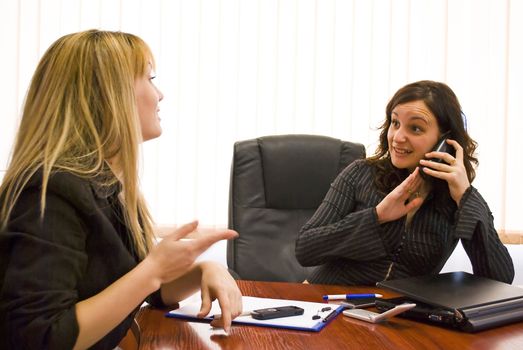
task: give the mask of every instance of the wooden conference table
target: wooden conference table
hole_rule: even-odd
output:
[[[164,317],[166,310],[161,310],[143,307],[136,316],[141,329],[140,349],[309,349],[476,349],[523,349],[523,322],[509,325],[473,334],[455,331],[396,317],[379,324],[372,324],[349,318],[340,314],[320,332],[309,332],[241,325],[233,325],[229,336],[219,335],[206,323],[190,322]],[[332,294],[372,292],[381,293],[386,297],[399,296],[395,293],[373,287],[350,287],[323,285],[314,285],[274,282],[259,282],[238,280],[238,284],[243,294],[251,296],[322,302],[322,295]]]

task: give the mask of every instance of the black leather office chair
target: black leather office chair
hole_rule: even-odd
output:
[[[309,135],[283,135],[279,136],[267,136],[235,143],[231,174],[229,206],[229,228],[236,230],[239,234],[238,238],[227,243],[227,262],[229,269],[236,278],[252,280],[299,282],[305,280],[312,269],[303,267],[297,261],[295,255],[295,240],[300,229],[313,214],[323,199],[331,183],[340,171],[353,161],[365,157],[365,149],[363,145],[323,136]]]

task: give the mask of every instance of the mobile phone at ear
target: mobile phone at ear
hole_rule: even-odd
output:
[[[382,313],[378,313],[362,309],[352,309],[343,311],[343,315],[372,323],[377,323],[399,314],[415,307],[417,305],[413,303],[406,303],[404,304],[398,305],[395,307]]]
[[[431,151],[432,152],[445,152],[450,154],[454,156],[455,154],[455,149],[450,145],[446,142],[449,135],[450,135],[450,131],[446,132],[446,134],[445,132],[437,142]],[[423,170],[424,166],[419,166],[420,170],[419,172],[422,177],[424,178],[428,178],[429,176]],[[438,158],[424,158],[427,160],[433,161],[434,162],[441,163],[445,162],[442,159]]]
[[[280,306],[282,307],[277,307],[261,309],[255,310],[251,312],[251,317],[255,319],[261,320],[265,320],[292,316],[303,315],[305,309],[295,306]]]

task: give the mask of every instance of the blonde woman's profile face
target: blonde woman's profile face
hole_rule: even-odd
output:
[[[155,77],[154,72],[151,65],[149,65],[145,74],[135,80],[135,95],[141,128],[143,141],[145,141],[159,137],[162,133],[162,129],[160,123],[159,110],[160,112],[159,103],[163,98],[163,95],[159,89],[154,85],[153,80]]]

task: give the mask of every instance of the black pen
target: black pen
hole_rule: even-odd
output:
[[[337,316],[337,314],[338,314],[336,310],[333,311],[323,319],[324,324],[325,323],[328,322]]]

